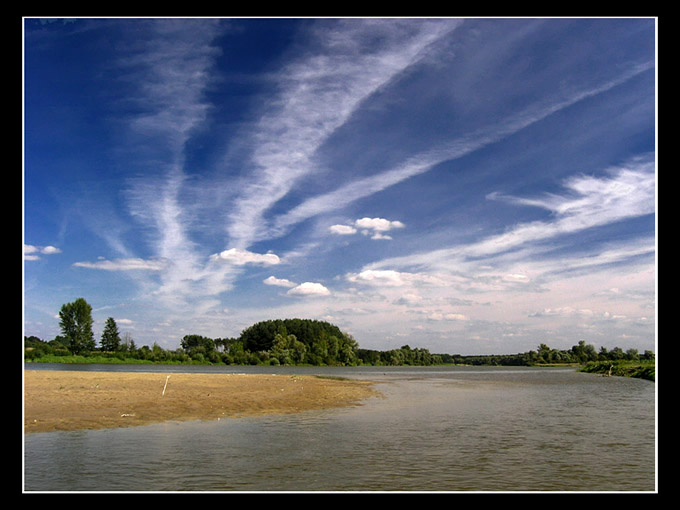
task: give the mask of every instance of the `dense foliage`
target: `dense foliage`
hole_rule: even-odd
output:
[[[121,340],[115,320],[108,317],[98,349],[92,333],[91,307],[80,297],[76,302],[64,305],[60,313],[62,334],[46,342],[34,336],[24,338],[25,360],[33,361],[114,362],[137,363],[192,363],[270,365],[317,365],[340,366],[370,365],[381,366],[416,365],[423,366],[444,364],[525,366],[559,364],[586,364],[588,371],[598,371],[606,362],[608,367],[613,363],[649,363],[653,379],[654,353],[646,350],[642,355],[635,348],[624,351],[618,347],[610,350],[602,347],[599,352],[591,345],[581,341],[569,350],[558,350],[541,343],[536,351],[505,355],[480,355],[434,354],[423,348],[412,348],[408,345],[385,351],[361,349],[353,338],[334,325],[324,321],[301,319],[272,320],[259,322],[245,329],[238,338],[210,338],[198,335],[185,335],[180,342],[180,347],[174,350],[163,349],[156,343],[138,348],[128,334]]]
[[[89,351],[95,348],[95,343],[92,330],[93,321],[91,315],[92,307],[82,298],[78,298],[74,302],[64,304],[59,312],[60,322],[60,326],[63,332],[66,344],[70,351],[77,354],[83,351]]]

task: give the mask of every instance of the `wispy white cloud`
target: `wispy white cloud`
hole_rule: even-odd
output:
[[[457,313],[448,313],[434,312],[428,315],[428,319],[434,321],[464,321],[469,319],[466,315]]]
[[[464,244],[397,257],[387,258],[365,265],[361,271],[346,275],[346,282],[354,286],[352,300],[373,311],[370,325],[364,322],[362,327],[370,328],[379,323],[387,332],[396,329],[389,323],[396,307],[400,312],[399,331],[407,327],[418,328],[419,334],[436,335],[436,328],[467,328],[488,339],[510,335],[530,338],[552,330],[556,343],[563,340],[555,333],[565,327],[580,328],[592,338],[596,335],[609,338],[615,333],[612,327],[636,328],[636,338],[650,334],[653,322],[655,241],[653,235],[627,236],[591,244],[574,246],[574,234],[655,213],[654,158],[638,158],[604,172],[603,176],[581,175],[565,180],[563,193],[524,198],[495,195],[494,199],[503,199],[521,207],[540,206],[552,214],[543,221],[517,224],[506,232]],[[563,338],[573,341],[573,330]]]
[[[125,258],[127,259],[103,260],[92,262],[77,262],[72,265],[78,267],[103,270],[108,271],[162,271],[167,267],[167,261],[161,259],[151,260],[146,260],[138,258]]]
[[[129,70],[127,77],[132,85],[133,95],[128,100],[138,108],[143,108],[143,112],[130,118],[130,127],[139,135],[146,137],[152,136],[162,141],[165,150],[170,150],[175,157],[180,157],[190,134],[205,118],[210,106],[203,97],[209,77],[208,71],[220,51],[213,43],[220,30],[220,21],[213,19],[160,19],[139,21],[138,27],[145,32],[131,43],[131,53],[117,63],[124,70]]]
[[[628,69],[615,78],[592,88],[576,91],[566,97],[559,97],[539,103],[533,104],[521,111],[503,119],[498,120],[493,124],[459,136],[454,140],[413,156],[393,168],[377,174],[361,178],[341,186],[336,190],[310,198],[275,219],[275,227],[276,231],[283,231],[303,220],[344,207],[358,200],[371,196],[406,180],[429,171],[438,164],[460,158],[518,132],[562,110],[583,100],[608,91],[642,73],[654,68],[654,62],[648,62]]]
[[[548,220],[517,224],[501,234],[490,236],[469,244],[417,253],[402,257],[388,259],[368,265],[368,269],[388,269],[413,266],[433,268],[462,267],[469,259],[483,260],[476,265],[484,264],[484,258],[493,257],[518,249],[523,250],[535,243],[640,216],[655,213],[655,174],[653,157],[637,158],[619,167],[607,170],[607,176],[599,177],[584,175],[571,178],[565,182],[565,194],[534,198],[504,197],[517,205],[542,206],[555,214]],[[488,198],[500,199],[502,195],[494,194]],[[594,262],[591,257],[580,263]]]
[[[130,212],[142,225],[144,231],[149,233],[150,246],[156,258],[166,261],[161,276],[161,285],[154,294],[178,303],[195,291],[196,281],[206,281],[205,289],[216,291],[227,289],[224,270],[220,269],[214,274],[207,274],[211,264],[198,250],[189,233],[193,218],[191,206],[182,200],[188,180],[183,168],[185,145],[194,131],[204,122],[210,107],[204,95],[210,79],[209,72],[219,52],[213,44],[220,31],[220,20],[159,20],[141,20],[137,27],[145,33],[131,43],[129,54],[119,62],[130,91],[128,99],[138,113],[126,119],[133,138],[131,143],[140,143],[144,146],[139,154],[147,154],[154,171],[149,175],[128,180],[127,198]],[[154,147],[154,152],[149,152],[145,144]]]
[[[253,242],[269,235],[263,216],[273,205],[287,194],[298,180],[314,169],[313,157],[318,148],[338,128],[344,124],[363,101],[423,56],[428,46],[460,24],[460,20],[387,20],[353,19],[334,21],[323,21],[313,33],[309,46],[316,50],[288,63],[275,78],[281,94],[268,106],[250,143],[256,148],[252,157],[253,172],[229,216],[228,232],[233,246],[245,248]]]

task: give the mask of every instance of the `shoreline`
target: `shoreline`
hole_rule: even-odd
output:
[[[221,374],[49,371],[25,369],[24,374],[24,433],[30,433],[139,426],[169,421],[208,420],[254,416],[286,414],[361,405],[363,400],[380,395],[371,381],[323,378],[318,376],[246,374]]]

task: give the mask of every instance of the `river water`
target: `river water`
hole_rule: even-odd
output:
[[[655,492],[657,484],[655,406],[655,383],[642,380],[580,373],[572,369],[509,367],[356,367],[352,368],[105,365],[30,365],[30,369],[234,372],[330,375],[377,381],[382,398],[370,398],[360,406],[282,416],[225,419],[206,422],[165,423],[132,428],[28,434],[24,436],[24,491],[160,492],[165,491],[311,492],[316,491],[509,492],[520,491],[559,492]]]

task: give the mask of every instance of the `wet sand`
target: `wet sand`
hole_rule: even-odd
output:
[[[363,381],[291,375],[158,373],[24,370],[24,429],[26,433],[137,426],[166,421],[213,420],[221,418],[293,413],[357,405],[363,400],[379,394],[371,382]]]

